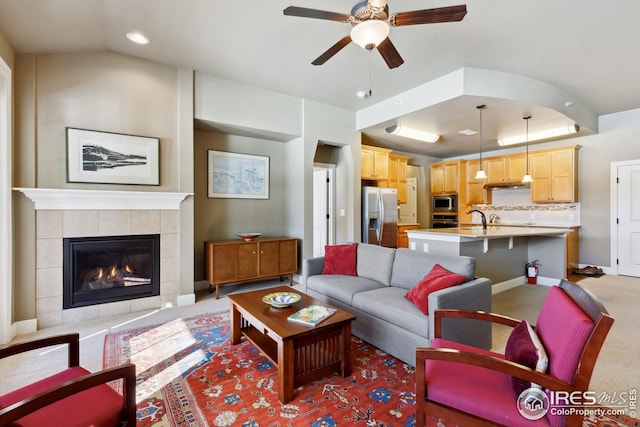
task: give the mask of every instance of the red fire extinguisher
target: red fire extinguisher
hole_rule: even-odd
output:
[[[538,260],[534,260],[534,261],[527,263],[526,268],[527,283],[529,284],[533,284],[533,285],[537,284],[538,268],[539,264],[540,265]]]

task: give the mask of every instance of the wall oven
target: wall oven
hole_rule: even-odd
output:
[[[432,214],[431,228],[451,228],[458,227],[458,220],[457,215]]]
[[[458,203],[457,197],[459,196],[455,195],[436,195],[432,196],[432,213],[457,213]]]

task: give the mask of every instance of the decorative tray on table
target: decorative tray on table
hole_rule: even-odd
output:
[[[257,238],[262,235],[262,233],[256,232],[246,232],[244,233],[237,233],[236,235],[240,237],[242,239],[248,242],[255,240]]]
[[[265,295],[262,299],[262,301],[276,308],[284,308],[290,306],[301,299],[301,297],[299,294],[291,292],[278,292]]]

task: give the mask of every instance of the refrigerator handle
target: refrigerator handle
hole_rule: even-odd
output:
[[[380,191],[378,191],[378,200],[380,217],[378,221],[378,227],[377,231],[378,245],[382,245],[383,226],[384,220],[385,222],[384,201],[382,195]]]

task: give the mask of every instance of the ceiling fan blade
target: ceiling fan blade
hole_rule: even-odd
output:
[[[342,22],[349,22],[351,16],[346,14],[339,13],[320,10],[308,8],[299,7],[295,6],[289,6],[283,10],[284,15],[328,20]]]
[[[350,35],[347,35],[336,43],[321,55],[312,62],[313,65],[322,65],[341,50],[352,41]]]
[[[389,68],[393,69],[398,67],[404,63],[404,61],[395,47],[388,37],[376,47],[387,64]]]
[[[400,26],[436,23],[461,21],[467,13],[466,5],[458,5],[460,6],[455,6],[405,12],[401,12],[391,16],[389,20],[392,26]]]

